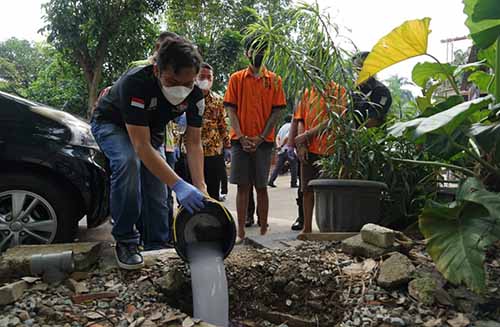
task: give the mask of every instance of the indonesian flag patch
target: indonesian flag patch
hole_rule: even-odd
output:
[[[145,104],[144,100],[139,98],[133,97],[131,99],[131,106],[136,107],[142,109],[144,109],[145,108]]]

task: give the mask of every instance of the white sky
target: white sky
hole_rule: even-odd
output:
[[[369,51],[379,39],[407,20],[418,19],[426,17],[431,17],[428,52],[445,63],[447,55],[446,44],[441,43],[440,40],[465,36],[469,34],[468,28],[464,24],[466,17],[464,13],[462,0],[339,0],[318,0],[321,9],[329,10],[334,22],[351,30],[351,33],[346,35],[357,45],[360,50]],[[379,73],[379,77],[383,79],[396,74],[411,79],[411,70],[417,62],[432,60],[427,57],[417,57],[395,65]],[[460,49],[464,50],[473,43],[469,40],[455,42],[453,45],[454,49]]]
[[[362,50],[370,50],[379,39],[406,20],[427,17],[432,17],[430,26],[432,30],[429,40],[429,52],[442,61],[446,61],[446,45],[439,42],[442,39],[458,37],[468,35],[468,30],[464,24],[463,4],[461,0],[330,0],[318,0],[321,8],[326,9],[330,12],[335,22],[350,29],[351,33],[345,34]],[[0,42],[12,37],[41,41],[44,37],[36,32],[43,26],[41,5],[46,0],[0,0]],[[420,57],[396,65],[380,73],[379,77],[383,79],[395,74],[406,77],[411,78],[411,70],[416,62],[428,60],[424,57]],[[465,49],[471,44],[470,40],[455,42],[454,49]]]

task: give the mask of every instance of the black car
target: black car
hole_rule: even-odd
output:
[[[95,227],[105,222],[109,212],[109,176],[106,169],[106,162],[91,133],[89,124],[70,114],[5,93],[0,92],[0,252],[15,245],[22,244],[34,244],[73,241],[77,232],[79,220],[86,216],[88,227]]]

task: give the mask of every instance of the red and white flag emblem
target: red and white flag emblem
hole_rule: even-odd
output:
[[[145,103],[143,99],[132,97],[131,100],[131,106],[136,107],[142,109],[146,108],[145,107]]]

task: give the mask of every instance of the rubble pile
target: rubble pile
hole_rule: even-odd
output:
[[[500,327],[500,243],[487,254],[488,289],[483,295],[474,294],[462,286],[450,285],[438,272],[425,250],[423,242],[400,242],[386,230],[378,230],[385,235],[376,235],[378,226],[342,242],[290,242],[289,246],[282,249],[259,249],[241,246],[236,248],[226,261],[226,273],[228,278],[231,327],[358,326],[440,326],[463,327],[467,326]],[[92,251],[94,266],[82,265],[63,280],[49,283],[44,276],[18,276],[14,274],[0,286],[0,326],[67,327],[91,326],[95,327],[114,326],[124,327],[181,326],[186,327],[211,325],[192,318],[190,273],[188,266],[171,251],[146,256],[146,268],[131,273],[116,268],[109,245],[98,254]],[[0,260],[13,260],[4,255]]]

